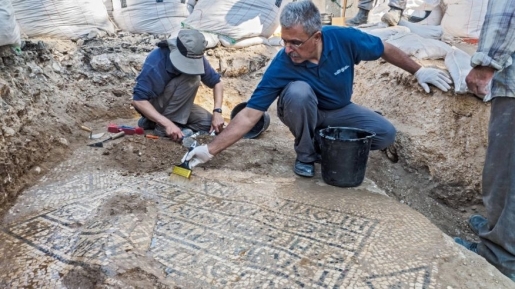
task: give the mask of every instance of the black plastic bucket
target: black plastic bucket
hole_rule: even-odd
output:
[[[363,182],[365,175],[366,167],[372,139],[376,133],[360,129],[347,127],[330,127],[319,131],[320,139],[321,159],[321,166],[322,178],[327,184],[342,187],[353,187],[358,186]]]
[[[263,115],[260,119],[252,129],[247,133],[243,136],[243,138],[248,139],[252,139],[257,137],[263,132],[267,129],[270,123],[270,115],[266,112],[265,111]],[[248,102],[243,102],[235,106],[231,112],[230,118],[231,120],[242,110],[246,107],[247,103]]]

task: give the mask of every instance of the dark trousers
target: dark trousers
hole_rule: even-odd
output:
[[[150,101],[156,110],[164,116],[179,126],[191,128],[195,131],[209,131],[211,126],[212,114],[198,105],[194,104],[194,100],[200,85],[200,76],[182,74],[179,76],[174,78],[167,84],[163,93],[156,98]]]
[[[497,97],[492,100],[487,152],[483,172],[483,201],[487,211],[488,225],[478,229],[481,242],[478,247],[478,253],[515,282],[515,98],[505,97]]]
[[[278,116],[283,123],[290,129],[295,138],[294,148],[297,154],[297,159],[302,162],[314,162],[317,158],[314,141],[315,135],[318,130],[329,126],[334,127],[350,127],[362,129],[369,131],[375,132],[376,136],[372,139],[371,150],[383,149],[392,144],[395,139],[396,129],[387,119],[375,112],[367,108],[352,103],[342,108],[333,110],[322,110],[318,108],[318,100],[313,90],[306,82],[300,81],[296,81],[290,83],[281,93],[277,105]]]

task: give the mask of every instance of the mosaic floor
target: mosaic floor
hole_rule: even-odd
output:
[[[172,181],[166,174],[140,175],[122,175],[116,171],[101,171],[70,160],[60,165],[22,196],[4,219],[0,233],[0,288],[417,288],[461,288],[448,286],[450,281],[441,276],[440,263],[455,258],[461,252],[444,240],[445,236],[423,216],[385,196],[367,191],[373,191],[373,185],[352,189],[335,188],[310,179],[290,178],[257,180],[243,172],[233,174],[229,180],[217,181],[224,172],[199,172],[189,181]],[[81,160],[80,155],[71,159]]]

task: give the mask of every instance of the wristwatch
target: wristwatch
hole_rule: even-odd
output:
[[[213,112],[217,112],[221,114],[222,113],[222,109],[220,108],[217,108],[213,109]]]

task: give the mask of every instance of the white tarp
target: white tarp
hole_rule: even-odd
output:
[[[292,1],[282,0],[219,0],[215,1],[209,0],[199,0],[196,4],[192,13],[183,23],[185,27],[213,33],[227,37],[232,40],[233,44],[237,40],[258,36],[262,36],[266,38],[270,37],[279,25],[279,18],[281,7]]]
[[[488,0],[444,0],[444,3],[447,7],[441,23],[444,33],[456,37],[469,38],[478,39],[485,17],[488,3]]]
[[[120,29],[135,33],[168,34],[177,33],[181,28],[181,23],[189,14],[187,1],[182,0],[112,0],[113,6],[113,15],[115,22]]]
[[[20,45],[20,31],[16,21],[13,8],[10,0],[0,0],[0,46],[15,44],[16,45]]]
[[[23,33],[29,36],[45,36],[68,39],[75,38],[88,34],[93,30],[99,30],[114,33],[114,27],[109,20],[107,12],[102,0],[12,0],[12,2],[17,20]]]

